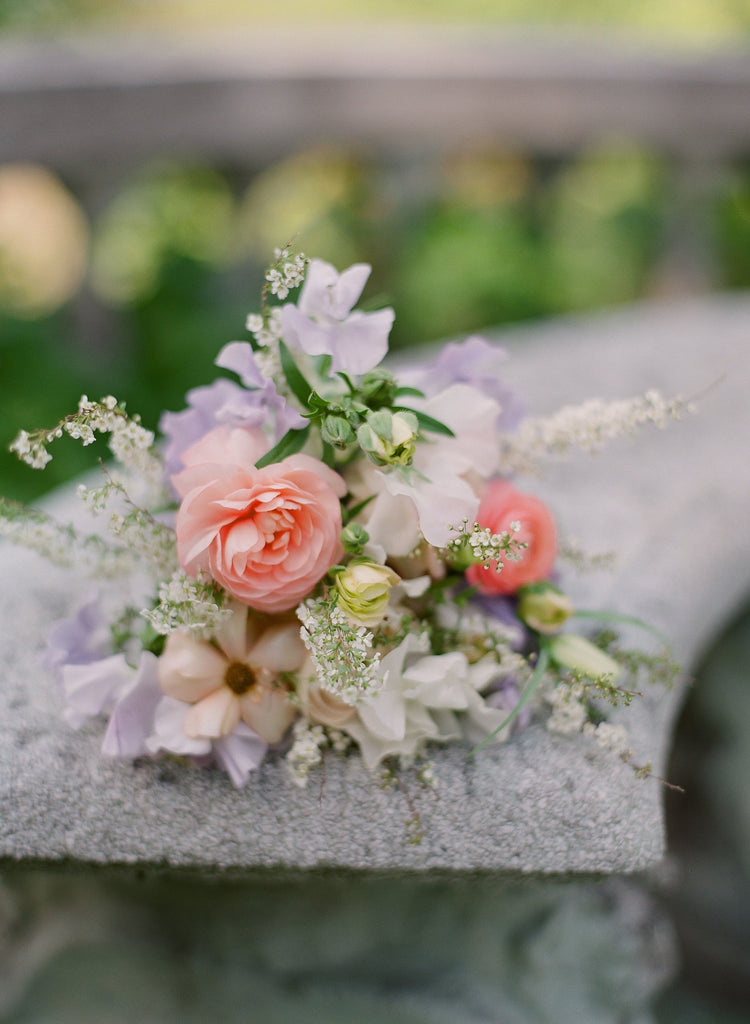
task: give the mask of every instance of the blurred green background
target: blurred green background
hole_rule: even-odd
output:
[[[91,454],[64,440],[45,474],[33,473],[8,454],[7,445],[20,427],[50,426],[74,407],[82,391],[94,397],[113,392],[154,427],[161,410],[182,408],[186,389],[214,379],[213,358],[225,341],[244,337],[245,316],[257,308],[262,272],[274,247],[296,235],[298,248],[343,267],[356,260],[374,267],[366,298],[395,305],[397,315],[392,341],[397,348],[513,321],[604,307],[691,290],[697,283],[672,264],[676,228],[700,241],[701,288],[742,288],[750,285],[750,164],[726,164],[695,204],[686,202],[672,161],[627,139],[607,136],[564,161],[488,146],[450,152],[428,166],[410,169],[382,166],[356,150],[317,148],[296,152],[250,179],[230,167],[151,163],[136,170],[105,203],[85,208],[73,185],[37,165],[0,165],[0,490],[27,502],[91,464]],[[196,32],[208,25],[311,21],[335,23],[371,17],[416,22],[602,28],[679,47],[707,47],[718,41],[745,41],[750,33],[750,0],[556,0],[408,0],[330,0],[312,5],[294,0],[278,6],[234,0],[153,0],[149,3],[108,0],[0,0],[0,27],[5,41],[170,27]]]
[[[309,149],[270,167],[241,188],[223,168],[155,164],[143,167],[93,219],[88,218],[62,182],[45,170],[27,165],[0,165],[0,352],[3,382],[0,476],[5,494],[28,501],[91,463],[90,454],[65,441],[44,474],[31,472],[4,450],[20,427],[50,426],[74,407],[82,390],[94,397],[113,392],[154,427],[162,409],[181,409],[186,389],[214,379],[213,359],[224,342],[243,337],[246,314],[257,309],[263,270],[274,247],[295,236],[299,247],[342,268],[357,260],[373,264],[366,297],[393,304],[397,312],[391,345],[401,347],[519,320],[611,306],[672,292],[676,282],[664,266],[670,225],[676,217],[672,169],[664,160],[623,140],[607,139],[565,163],[547,164],[522,153],[459,151],[431,169],[429,183],[419,195],[401,196],[390,171],[344,150]],[[728,166],[714,193],[690,213],[703,232],[712,287],[750,287],[750,166]],[[95,359],[82,337],[97,337]]]

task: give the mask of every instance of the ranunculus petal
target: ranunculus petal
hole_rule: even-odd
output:
[[[183,453],[182,458],[183,464],[187,467],[204,464],[229,465],[251,468],[269,448],[268,440],[260,428],[216,427]]]
[[[505,559],[501,572],[496,572],[493,564],[487,569],[480,565],[471,566],[466,574],[468,581],[486,594],[513,594],[522,586],[546,579],[552,571],[557,551],[556,526],[546,505],[534,496],[518,491],[508,480],[491,481],[482,498],[477,515],[477,522],[496,533],[508,530],[512,522],[520,522],[520,531],[513,535],[515,540],[528,544],[518,560]]]
[[[193,576],[204,570],[237,601],[270,614],[291,609],[303,599],[340,556],[341,507],[339,499],[347,492],[343,479],[321,461],[300,453],[258,470],[253,463],[242,466],[196,461],[203,456],[217,459],[216,448],[227,442],[226,434],[217,430],[199,443],[199,451],[185,453],[190,466],[172,481],[183,497],[176,522],[178,556],[184,569]]]

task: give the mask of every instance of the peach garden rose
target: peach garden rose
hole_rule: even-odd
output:
[[[274,614],[297,606],[341,555],[340,533],[342,528],[340,502],[347,488],[339,475],[309,455],[297,454],[258,470],[254,465],[269,447],[265,435],[258,429],[218,427],[182,454],[186,469],[171,479],[182,500],[176,519],[178,561],[189,575],[196,576],[203,569],[236,600],[258,611]]]
[[[512,522],[520,523],[520,530],[513,535],[515,540],[527,545],[519,560],[506,560],[500,573],[496,572],[494,564],[487,568],[475,564],[467,570],[466,578],[484,594],[512,594],[524,586],[546,579],[552,570],[557,552],[557,539],[554,521],[546,505],[536,497],[520,491],[507,480],[497,478],[489,484],[481,500],[476,521],[496,533],[509,530]]]

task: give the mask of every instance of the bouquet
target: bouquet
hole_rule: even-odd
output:
[[[427,758],[432,744],[465,743],[468,758],[490,743],[501,743],[535,716],[559,733],[585,735],[648,775],[651,766],[633,764],[625,728],[607,722],[607,705],[633,701],[639,676],[667,680],[675,670],[667,655],[622,650],[608,614],[575,609],[563,587],[560,564],[566,553],[550,509],[518,481],[575,446],[591,450],[646,423],[661,425],[685,412],[685,403],[652,393],[612,403],[590,401],[547,418],[530,418],[502,381],[503,351],[478,337],[447,345],[432,363],[395,373],[382,365],[395,312],[355,310],[371,269],[360,263],[343,271],[283,248],[265,278],[260,313],[247,317],[248,340],[228,343],[215,360],[228,376],[188,392],[186,409],[162,414],[160,440],[113,397],[88,400],[50,430],[21,431],[10,448],[33,468],[44,468],[53,441],[67,434],[87,445],[106,433],[112,455],[100,481],[78,488],[86,507],[106,521],[106,529],[90,531],[1,499],[0,532],[62,564],[84,567],[101,585],[73,616],[51,625],[44,662],[58,680],[66,721],[75,729],[92,716],[106,717],[102,754],[130,760],[170,756],[201,766],[216,765],[241,787],[269,754],[286,757],[291,779],[302,786],[325,756],[359,756],[372,772],[419,760],[424,781],[434,776]],[[592,640],[575,627],[594,618],[603,626]]]

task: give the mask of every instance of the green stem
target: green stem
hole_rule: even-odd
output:
[[[473,756],[491,742],[497,734],[512,723],[531,698],[538,687],[550,663],[550,656],[548,642],[540,637],[540,647],[534,672],[523,690],[515,707],[506,719],[478,745],[470,751],[469,756]]]
[[[571,616],[571,618],[581,618],[602,621],[604,624],[609,622],[635,626],[649,633],[659,640],[665,647],[669,646],[668,638],[660,631],[643,620],[639,618],[614,612],[583,610],[576,610]]]

